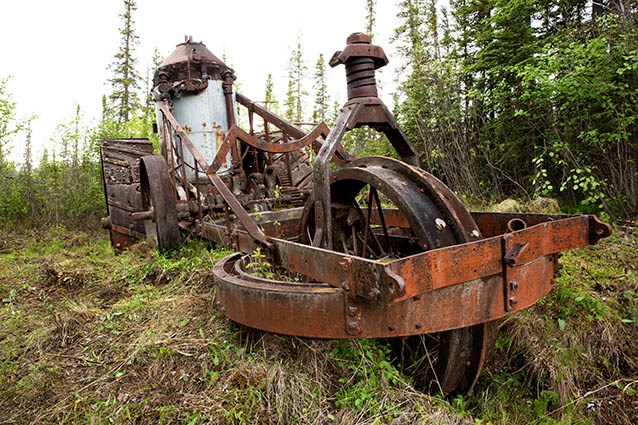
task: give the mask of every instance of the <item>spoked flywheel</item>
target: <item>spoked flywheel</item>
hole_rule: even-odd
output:
[[[332,250],[376,260],[391,260],[430,250],[480,239],[479,229],[459,199],[439,180],[422,170],[388,158],[372,157],[355,161],[333,173],[330,186],[332,225]],[[388,338],[398,361],[407,372],[413,375],[418,386],[433,391],[447,394],[469,390],[477,379],[487,354],[491,349],[496,327],[494,322],[430,334]],[[309,200],[302,218],[302,241],[311,244],[315,231],[313,203]]]

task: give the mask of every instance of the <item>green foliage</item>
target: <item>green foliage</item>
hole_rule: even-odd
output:
[[[373,38],[374,34],[374,26],[376,22],[376,9],[375,11],[376,4],[376,0],[366,0],[366,7],[365,26],[366,34]]]
[[[314,102],[314,106],[312,114],[312,119],[314,123],[319,123],[328,119],[328,112],[330,99],[327,91],[326,78],[326,67],[323,55],[321,53],[315,66],[314,81],[315,98]]]
[[[635,18],[636,8],[592,5],[548,1],[540,3],[529,0],[451,1],[453,22],[449,24],[445,10],[436,10],[432,1],[405,0],[400,5],[401,26],[395,32],[400,51],[410,64],[400,82],[400,102],[396,110],[404,129],[419,151],[426,169],[434,172],[455,190],[481,196],[514,197],[552,196],[585,211],[605,211],[610,215],[632,217],[637,216],[638,152],[638,59],[638,29]]]
[[[345,376],[339,379],[342,386],[335,401],[336,407],[347,407],[357,412],[364,410],[375,414],[383,407],[378,395],[388,391],[400,381],[400,374],[394,366],[389,362],[390,352],[390,347],[374,340],[340,341],[330,354],[345,372]]]
[[[245,266],[251,273],[262,277],[268,279],[273,279],[275,275],[272,268],[272,264],[267,260],[267,256],[261,251],[261,247],[256,247],[250,255],[249,261]]]
[[[0,177],[2,177],[3,166],[6,162],[7,151],[7,145],[11,138],[13,136],[20,132],[24,127],[24,122],[16,119],[15,113],[16,111],[16,105],[7,87],[8,78],[0,78]]]
[[[277,113],[279,108],[278,103],[275,97],[274,90],[274,85],[271,72],[269,73],[266,80],[265,85],[264,102],[264,106],[273,112]]]
[[[301,36],[298,36],[295,47],[291,50],[288,67],[288,83],[286,95],[284,118],[300,124],[304,118],[303,106],[304,104],[304,98],[307,94],[303,86],[307,71],[307,66],[305,65],[301,40]]]
[[[105,115],[114,119],[120,123],[126,123],[140,110],[141,106],[138,91],[140,87],[140,75],[136,68],[135,48],[139,41],[139,37],[135,33],[133,13],[137,8],[135,0],[123,0],[124,11],[120,15],[122,21],[122,25],[119,31],[121,38],[120,45],[112,63],[109,68],[113,70],[113,76],[109,81],[111,82],[113,91],[109,97],[111,103]]]

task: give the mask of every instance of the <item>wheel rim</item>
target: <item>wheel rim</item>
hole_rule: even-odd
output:
[[[173,250],[180,246],[180,237],[175,197],[168,168],[163,156],[153,155],[140,158],[140,173],[143,211],[150,211],[152,219],[145,221],[145,228],[147,237],[155,242],[159,251],[163,252]]]
[[[433,176],[419,169],[388,158],[373,157],[358,160],[334,172],[331,185],[331,211],[333,223],[333,249],[355,255],[378,259],[386,257],[397,258],[429,250],[480,239],[478,228],[460,200],[441,182]],[[418,386],[445,394],[468,391],[476,381],[486,357],[492,346],[496,327],[494,322],[432,334],[388,339],[399,362],[404,370],[413,375]],[[383,212],[388,206],[397,208],[411,229],[402,229],[401,238],[395,238],[397,230],[386,225]],[[309,199],[302,218],[302,241],[310,244],[314,231],[314,206]],[[366,217],[373,217],[375,213],[380,224],[375,227]],[[359,204],[364,199],[365,205]]]

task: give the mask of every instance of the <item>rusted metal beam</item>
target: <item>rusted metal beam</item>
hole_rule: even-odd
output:
[[[268,239],[261,229],[249,216],[235,196],[217,174],[213,172],[206,172],[207,176],[232,210],[249,234],[262,244],[266,246],[270,246]],[[168,106],[165,102],[161,101],[156,103],[167,121],[168,120],[173,129],[177,134],[182,142],[190,152],[202,170],[209,170],[209,165],[206,160],[196,147],[190,140],[187,134],[172,114]]]
[[[286,132],[292,137],[296,139],[304,138],[307,134],[307,132],[285,119],[279,116],[237,92],[236,97],[237,102],[244,106],[250,111],[254,112],[261,117],[268,123],[270,123]],[[339,146],[332,160],[339,165],[344,164],[355,159],[355,156],[349,153],[341,146]],[[315,140],[315,150],[318,151],[323,143],[319,140]]]

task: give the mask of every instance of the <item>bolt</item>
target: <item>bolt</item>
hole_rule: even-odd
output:
[[[447,227],[446,223],[443,219],[439,218],[436,218],[435,221],[435,226],[437,230],[438,231],[442,231]]]
[[[344,290],[349,291],[349,285],[347,281],[345,281],[341,283],[341,286]]]
[[[367,294],[370,299],[373,299],[379,296],[380,295],[380,291],[378,289],[374,288],[368,290]]]
[[[347,39],[346,43],[349,44],[370,44],[371,40],[370,36],[364,33],[357,32],[350,35]]]
[[[390,332],[394,332],[396,328],[394,328],[396,327],[392,325],[388,325],[388,329]]]
[[[518,303],[518,299],[515,297],[511,297],[509,300],[510,306],[513,306]]]
[[[516,290],[518,288],[518,284],[516,280],[512,280],[510,283],[510,289],[512,290]]]
[[[424,326],[420,323],[416,323],[415,326],[416,329],[420,329]]]
[[[355,307],[348,307],[347,312],[348,316],[352,317],[356,316],[357,312],[358,309]]]
[[[352,332],[360,330],[359,329],[359,325],[358,323],[354,321],[350,321],[349,323],[348,321],[348,327],[349,331],[353,331]]]

